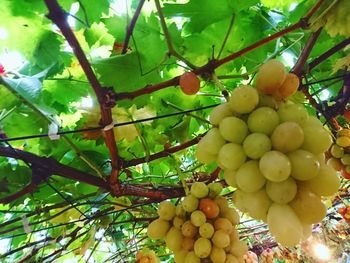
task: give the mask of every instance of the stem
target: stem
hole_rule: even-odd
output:
[[[145,1],[146,0],[139,0],[139,2],[134,14],[134,15],[127,29],[126,37],[125,37],[122,49],[121,54],[125,54],[127,51],[129,42],[132,35],[134,29],[136,25],[137,20],[141,12],[141,10]]]
[[[217,57],[217,59],[219,59],[223,51],[228,39],[233,27],[235,19],[236,17],[234,13],[231,18],[229,26],[226,34],[221,47]]]

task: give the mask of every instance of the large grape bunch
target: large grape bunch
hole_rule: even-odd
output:
[[[350,179],[350,129],[342,129],[337,132],[337,136],[336,141],[329,150],[331,157],[328,159],[327,164],[331,165],[334,169],[340,172],[345,179]]]
[[[239,222],[239,216],[236,210],[230,208],[226,199],[218,194],[222,191],[222,186],[218,183],[211,183],[208,186],[202,182],[195,182],[191,187],[190,193],[176,206],[171,201],[164,201],[160,203],[158,211],[159,218],[151,222],[148,227],[147,231],[149,238],[157,240],[164,239],[166,247],[173,251],[174,257],[176,263],[198,263],[202,262],[225,263],[244,263],[243,257],[248,251],[248,247],[244,242],[239,240],[239,235],[235,227]]]
[[[331,37],[334,37],[339,34],[343,36],[348,37],[350,36],[350,15],[349,17],[350,9],[350,1],[348,0],[339,0],[335,5],[330,8],[326,14],[322,18],[322,22],[325,24],[325,28]]]
[[[337,192],[340,182],[335,170],[325,163],[325,153],[333,142],[329,133],[316,117],[309,116],[305,108],[301,105],[286,100],[287,96],[278,102],[274,98],[282,98],[274,94],[292,94],[287,90],[295,90],[296,82],[287,80],[295,77],[291,73],[287,73],[283,64],[276,60],[270,60],[259,69],[256,78],[256,89],[251,86],[245,85],[236,88],[232,91],[229,101],[214,108],[210,115],[209,120],[214,125],[200,141],[197,147],[196,156],[199,161],[206,164],[214,161],[224,170],[224,178],[228,185],[237,188],[233,196],[233,200],[238,209],[248,214],[254,219],[262,220],[268,224],[270,232],[278,242],[285,246],[293,246],[305,239],[311,234],[312,224],[320,222],[326,214],[326,207],[322,200],[322,196],[329,196]]]

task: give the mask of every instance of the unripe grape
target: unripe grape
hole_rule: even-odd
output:
[[[248,252],[248,248],[245,242],[241,241],[236,241],[232,243],[231,244],[231,248],[230,253],[239,258],[246,254]]]
[[[189,220],[185,221],[181,228],[183,236],[193,238],[198,232],[198,228],[192,224],[193,223]]]
[[[223,137],[222,137],[218,128],[213,128],[208,131],[208,132],[200,141],[202,145],[208,153],[213,154],[217,154],[221,148],[225,143],[225,141]]]
[[[204,141],[199,141],[199,142],[196,149],[195,156],[198,161],[205,164],[209,164],[217,160],[217,154],[213,154],[208,152],[205,143],[202,142]]]
[[[350,154],[344,154],[341,159],[340,159],[342,164],[345,165],[350,165]]]
[[[270,139],[267,135],[260,133],[250,133],[245,139],[243,143],[243,149],[245,153],[249,158],[253,159],[257,159],[261,158],[264,154],[265,153],[271,150],[271,143]]]
[[[184,263],[200,263],[200,258],[197,256],[196,255],[194,251],[189,251],[191,252],[188,252],[185,258],[185,259]]]
[[[248,85],[243,85],[234,89],[232,92],[228,103],[233,111],[239,113],[248,113],[250,112],[257,106],[259,98],[257,90],[252,87]]]
[[[339,146],[335,144],[333,144],[331,148],[331,152],[330,150],[332,156],[336,158],[339,158],[343,157],[344,153],[344,148]]]
[[[267,194],[271,199],[273,201],[276,203],[281,204],[286,204],[293,200],[297,192],[297,185],[294,179],[290,177],[286,180],[281,182],[274,182],[268,181],[266,185],[266,190]]]
[[[296,150],[297,149],[301,146],[304,140],[304,134],[302,129],[299,124],[298,124],[294,122],[284,122],[277,126],[275,130],[273,132],[271,137],[272,147],[277,150],[284,153]]]
[[[209,223],[206,223],[202,224],[199,228],[199,232],[200,236],[201,236],[208,239],[212,237],[214,233],[214,228],[212,224]]]
[[[242,120],[236,117],[230,116],[231,117],[226,117],[222,119],[219,125],[219,130],[222,137],[227,141],[239,144],[241,144],[247,135],[248,133],[248,128],[245,122]]]
[[[220,212],[222,212],[226,210],[230,209],[227,199],[223,196],[217,196],[214,200],[214,201],[218,206],[220,210]]]
[[[231,208],[225,210],[223,210],[221,214],[222,216],[223,217],[229,220],[231,224],[235,225],[239,224],[240,220],[240,219],[239,215],[235,209]]]
[[[196,255],[200,258],[205,258],[209,256],[211,252],[212,246],[210,240],[201,237],[197,239],[194,244],[194,251]]]
[[[340,171],[343,167],[343,165],[340,160],[332,157],[333,158],[328,159],[327,161],[327,165],[330,166],[337,171]]]
[[[193,250],[194,245],[195,241],[193,238],[185,237],[184,236],[182,243],[182,248],[188,251]]]
[[[219,124],[223,118],[228,117],[233,115],[231,108],[228,103],[224,103],[214,107],[209,116],[209,120],[211,124],[215,125],[219,125]]]
[[[261,94],[272,94],[278,90],[280,86],[281,86],[285,79],[287,74],[284,66],[281,62],[275,59],[271,59],[262,65],[259,69],[256,76],[256,86],[258,90]]]
[[[227,254],[226,256],[226,260],[225,263],[239,263],[239,261],[236,257],[231,254]]]
[[[213,261],[211,262],[220,263],[225,263],[226,258],[226,254],[224,249],[213,246],[212,249],[210,256],[210,259]]]
[[[197,198],[202,198],[207,196],[209,192],[209,190],[206,184],[202,182],[195,182],[191,187],[191,194]]]
[[[295,179],[303,181],[312,179],[313,178],[318,174],[320,168],[320,164],[315,155],[307,151],[299,149],[295,151],[288,154],[288,157],[291,163],[292,168],[291,172],[291,176]]]
[[[174,227],[178,228],[176,229],[181,229],[182,226],[184,222],[185,222],[183,218],[176,216],[175,218],[174,216],[173,223]]]
[[[259,169],[259,162],[254,160],[250,160],[242,165],[237,171],[235,177],[238,187],[244,191],[250,193],[250,192],[254,192],[262,188],[265,184],[266,180],[264,176],[262,174]]]
[[[191,221],[194,226],[199,227],[206,222],[206,215],[201,211],[197,210],[191,213]]]
[[[170,225],[168,221],[161,219],[156,219],[149,224],[147,230],[147,234],[149,238],[157,240],[157,239],[161,239],[165,237],[170,227]]]
[[[350,137],[342,136],[341,136],[337,138],[336,141],[337,144],[342,147],[349,147],[350,145]]]
[[[322,127],[322,128],[314,126],[305,126],[307,127],[303,127],[304,135],[304,140],[303,144],[301,148],[312,153],[316,154],[323,153],[329,149],[329,148],[332,144],[332,138],[330,134]]]
[[[308,118],[308,114],[306,110],[303,105],[297,104],[288,103],[284,103],[279,107],[278,112],[277,110],[280,120],[280,122],[286,122],[288,121],[295,122],[302,126],[307,120]]]
[[[188,252],[186,250],[182,249],[183,250],[175,251],[174,252],[174,259],[175,263],[184,263],[185,261],[186,256]]]
[[[236,144],[232,143],[226,143],[220,150],[218,154],[218,158],[223,165],[228,169],[233,169],[233,170],[237,169],[245,162],[246,158],[246,156],[241,145]]]
[[[273,131],[277,126],[279,123],[279,117],[277,113],[274,109],[267,107],[260,107],[252,112],[249,116],[247,121],[249,130],[252,132],[257,133],[262,133],[267,135],[271,135]]]
[[[199,202],[197,198],[190,194],[183,199],[182,204],[183,209],[187,212],[192,212],[196,210],[198,206]]]
[[[172,203],[169,201],[164,201],[159,204],[159,208],[157,212],[160,218],[166,220],[170,221],[171,220],[175,217],[176,211],[176,206]]]
[[[230,239],[231,243],[232,243],[239,240],[239,234],[237,230],[235,229],[234,228],[230,235]]]
[[[224,231],[220,229],[220,230],[215,231],[213,237],[212,236],[212,241],[215,246],[219,248],[223,248],[227,247],[230,243],[230,239],[229,234]]]
[[[181,249],[183,238],[182,234],[180,230],[174,227],[172,227],[168,232],[165,238],[165,242],[167,247],[171,250],[173,251],[177,251]]]
[[[214,229],[217,230],[221,229],[222,230],[229,234],[231,233],[233,229],[233,225],[232,224],[228,219],[224,218],[217,218],[214,222]]]
[[[219,196],[223,189],[223,185],[222,187],[221,183],[211,183],[208,185],[209,191],[209,195],[207,195],[211,198],[215,198],[218,194]]]
[[[259,162],[259,166],[260,170],[265,177],[269,180],[275,182],[280,182],[286,180],[289,176],[291,172],[291,164],[287,156],[280,152],[276,151],[269,151],[262,156]]]
[[[307,184],[310,188],[312,192],[313,192],[319,196],[330,196],[336,193],[338,190],[340,186],[340,180],[335,170],[327,165],[320,166],[320,170],[317,176],[308,181]]]
[[[224,179],[226,183],[230,186],[231,186],[235,188],[237,188],[236,177],[235,179],[236,174],[236,171],[234,170],[225,169],[224,172]]]

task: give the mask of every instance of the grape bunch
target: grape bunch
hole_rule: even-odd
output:
[[[244,262],[247,263],[258,263],[258,259],[257,255],[253,252],[252,251],[248,251],[248,253],[243,256]]]
[[[137,252],[136,255],[136,263],[160,263],[160,261],[158,257],[157,257],[155,252],[154,251],[147,248],[145,248],[142,250]]]
[[[349,14],[350,10],[350,1],[346,0],[339,0],[322,18],[324,24],[325,22],[325,28],[328,33],[331,37],[334,37],[339,34],[339,35],[343,36],[348,37],[350,36],[350,18]]]
[[[325,153],[332,143],[332,137],[316,117],[309,116],[303,105],[295,104],[290,101],[276,101],[274,94],[285,94],[284,89],[289,90],[288,85],[282,85],[286,80],[288,76],[282,63],[272,60],[263,65],[258,71],[256,79],[256,89],[248,85],[243,85],[234,89],[231,94],[229,101],[214,108],[209,117],[212,127],[197,145],[196,158],[205,165],[215,161],[224,172],[224,178],[228,185],[237,188],[233,196],[233,200],[238,209],[255,219],[262,220],[268,224],[270,231],[279,243],[285,246],[293,246],[305,239],[311,234],[311,225],[321,221],[326,214],[326,205],[321,201],[322,196],[329,196],[337,192],[340,182],[335,170],[325,163]],[[287,82],[294,86],[295,82]]]
[[[149,238],[157,240],[164,239],[166,247],[173,251],[174,257],[176,263],[198,263],[202,262],[225,263],[244,263],[243,257],[248,251],[247,245],[242,241],[239,240],[239,235],[235,227],[239,222],[239,216],[235,209],[229,207],[227,199],[219,195],[222,189],[221,183],[211,183],[208,186],[202,182],[195,182],[191,187],[189,194],[176,206],[171,201],[164,201],[160,203],[158,211],[159,218],[151,222],[148,227],[147,232]]]
[[[269,249],[266,249],[261,253],[260,258],[260,262],[263,263],[272,263],[274,262],[274,258],[275,254],[272,249],[268,248]]]
[[[337,132],[337,136],[336,141],[332,146],[329,151],[331,156],[332,157],[328,159],[327,163],[332,166],[335,170],[340,171],[343,177],[347,179],[350,179],[350,129],[342,129]]]

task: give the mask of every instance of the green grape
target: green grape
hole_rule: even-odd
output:
[[[206,218],[205,214],[201,211],[199,210],[197,210],[191,213],[191,221],[194,226],[199,227],[206,222]]]
[[[344,148],[339,146],[335,144],[333,144],[331,148],[331,152],[330,150],[332,156],[336,158],[339,158],[343,157],[344,153]]]
[[[198,228],[192,224],[193,223],[189,220],[188,220],[184,222],[181,229],[183,236],[192,238],[192,237],[196,236],[196,235],[198,232]]]
[[[224,249],[222,248],[218,248],[214,246],[213,247],[210,256],[210,260],[211,258],[212,262],[219,263],[225,263],[226,259],[226,254]]]
[[[156,219],[149,224],[147,230],[147,234],[149,238],[157,240],[157,239],[161,239],[165,237],[170,227],[170,225],[168,221],[161,219]]]
[[[317,154],[323,153],[329,149],[329,148],[332,144],[332,138],[330,134],[322,127],[322,128],[314,126],[305,126],[307,127],[303,127],[304,135],[304,140],[303,144],[301,148],[312,153]]]
[[[194,251],[189,251],[191,252],[188,252],[185,258],[185,259],[184,263],[200,263],[200,258],[196,255]]]
[[[251,160],[243,164],[237,171],[235,177],[238,187],[245,192],[251,193],[256,191],[262,188],[265,184],[266,180],[264,176],[262,174],[259,169],[259,162],[255,160]]]
[[[235,229],[233,229],[230,235],[230,239],[231,243],[239,240],[239,232]]]
[[[194,251],[197,257],[198,256],[200,258],[205,258],[209,256],[211,252],[212,246],[212,245],[209,239],[203,238],[201,237],[197,239],[194,244]]]
[[[277,126],[275,130],[273,132],[271,137],[272,147],[277,150],[284,153],[296,150],[297,149],[302,145],[304,138],[304,134],[302,129],[299,124],[298,124],[294,122],[284,122]]]
[[[318,175],[309,181],[307,183],[311,190],[313,192],[319,196],[330,196],[336,193],[338,190],[340,186],[340,180],[335,170],[331,167],[326,165],[322,165],[318,174]]]
[[[226,183],[230,186],[235,187],[233,188],[237,188],[236,177],[236,171],[234,170],[225,169],[224,172],[224,179]]]
[[[265,153],[271,150],[271,143],[270,138],[266,135],[262,133],[250,133],[245,139],[243,143],[243,149],[245,153],[249,158],[254,159],[258,159],[262,157],[264,153]]]
[[[220,212],[222,212],[226,210],[231,209],[229,206],[227,199],[223,196],[217,196],[214,200],[214,202],[218,205]]]
[[[240,262],[236,257],[231,254],[227,254],[226,256],[226,260],[225,263],[240,263]]]
[[[231,222],[226,218],[218,217],[214,222],[214,229],[217,230],[221,229],[225,231],[225,232],[230,234],[232,232],[233,228],[233,226]]]
[[[301,240],[303,236],[303,229],[302,224],[296,214],[293,210],[289,205],[282,204],[278,204],[274,203],[271,206],[268,212],[267,219],[268,226],[271,233],[275,238],[277,242],[278,242],[284,246],[294,246],[298,244]]]
[[[301,124],[301,125],[303,128],[309,126],[314,126],[319,128],[323,128],[323,124],[322,123],[317,117],[313,116],[309,116],[306,121]]]
[[[248,128],[245,122],[240,119],[236,117],[230,116],[232,117],[226,117],[222,119],[219,125],[219,130],[222,137],[227,141],[239,144],[241,144],[247,135],[248,133]]]
[[[268,181],[266,184],[266,190],[267,194],[272,201],[279,204],[286,204],[293,200],[297,192],[297,185],[294,179],[290,177],[286,180],[281,182],[272,182]]]
[[[183,209],[187,212],[192,212],[196,210],[198,206],[199,202],[199,200],[194,196],[190,194],[183,199],[182,204]]]
[[[186,256],[188,252],[186,250],[182,249],[183,250],[175,251],[174,252],[174,259],[175,263],[184,263],[185,261]]]
[[[308,119],[308,114],[306,110],[303,105],[299,104],[285,103],[279,106],[278,113],[281,122],[286,122],[288,121],[295,122],[302,126]]]
[[[199,141],[199,142],[196,149],[195,156],[198,161],[205,164],[209,164],[217,159],[217,154],[213,154],[208,152],[206,147],[204,142],[203,141]]]
[[[235,256],[238,257],[243,257],[248,251],[248,247],[246,243],[242,241],[238,240],[240,241],[236,241],[232,243],[231,244],[231,248],[230,253]]]
[[[220,132],[218,128],[213,128],[208,131],[208,133],[201,139],[200,143],[201,142],[205,150],[211,154],[217,154],[221,148],[225,143],[225,142],[224,138],[220,135]]]
[[[267,134],[265,135],[271,135],[273,131],[277,126],[279,123],[279,117],[277,113],[274,109],[267,107],[262,107],[255,110],[249,115],[247,123],[248,123],[248,127],[251,132]]]
[[[259,100],[258,107],[269,107],[273,109],[277,109],[278,108],[278,104],[274,97],[270,95],[259,94]]]
[[[217,126],[221,121],[223,118],[228,117],[233,115],[231,108],[228,103],[224,103],[215,107],[211,112],[209,116],[209,119],[210,123]]]
[[[166,245],[169,249],[173,251],[177,251],[181,249],[182,245],[183,238],[182,234],[180,230],[172,226],[166,235],[165,240]]]
[[[203,198],[207,196],[209,192],[208,186],[205,183],[201,182],[196,182],[192,184],[191,189],[190,191],[193,196],[197,198]]]
[[[327,210],[326,206],[322,203],[321,198],[312,192],[307,187],[299,186],[298,191],[296,196],[292,202],[290,202],[290,205],[298,216],[301,222],[305,224],[311,224],[321,222],[324,217],[326,216]]]
[[[173,226],[179,229],[181,229],[182,226],[184,222],[184,219],[180,217],[176,216],[175,216],[173,220]]]
[[[350,165],[350,154],[344,154],[342,158],[341,159],[341,163],[344,165]]]
[[[166,220],[170,221],[171,220],[175,217],[176,211],[176,206],[172,203],[169,201],[164,201],[159,204],[158,212],[157,210],[157,212],[160,218]]]
[[[176,216],[181,217],[179,218],[184,218],[186,214],[186,212],[183,207],[181,203],[177,205],[176,208]]]
[[[238,213],[235,209],[231,208],[229,208],[222,211],[221,216],[230,221],[232,225],[238,225],[240,221],[240,217]]]
[[[246,160],[246,156],[241,145],[236,144],[232,143],[226,143],[220,150],[218,156],[218,158],[224,167],[235,170],[239,168],[245,161]]]
[[[199,232],[200,236],[201,236],[208,239],[212,237],[214,233],[214,228],[212,224],[207,222],[203,224],[199,227]]]
[[[239,113],[248,113],[252,111],[257,105],[259,100],[259,96],[257,90],[252,87],[248,85],[241,85],[233,90],[232,92],[228,103],[233,111]]]
[[[262,65],[259,69],[256,75],[256,86],[259,93],[264,94],[272,94],[276,92],[274,91],[277,91],[284,81],[286,77],[287,73],[283,63],[275,59],[271,59]]]
[[[259,166],[260,170],[265,177],[267,179],[274,182],[280,182],[286,180],[289,176],[291,172],[291,164],[287,156],[282,153],[278,151],[269,151],[264,154],[261,158],[259,162]]]
[[[320,164],[318,160],[315,155],[307,151],[303,150],[300,149],[295,151],[288,154],[288,157],[291,163],[292,168],[291,172],[291,176],[295,179],[303,181],[312,179],[313,178],[318,174],[320,168]]]
[[[188,251],[189,251],[193,250],[195,241],[194,238],[186,237],[184,237],[182,243],[182,248]]]
[[[211,198],[214,198],[219,195],[220,195],[221,191],[222,193],[223,187],[221,183],[213,183],[215,182],[208,184],[209,191],[209,195],[207,195]]]
[[[229,234],[224,231],[220,229],[216,231],[215,231],[213,236],[212,239],[211,239],[214,245],[219,248],[223,248],[227,247],[230,243],[230,238]]]

